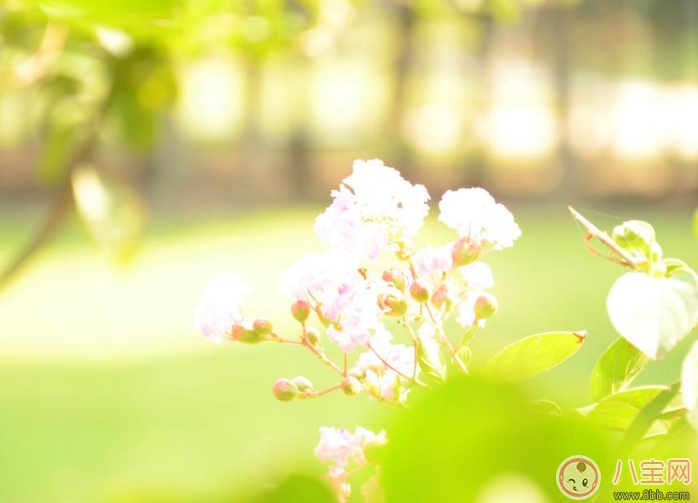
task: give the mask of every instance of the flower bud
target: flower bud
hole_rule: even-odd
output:
[[[276,398],[281,401],[285,402],[292,401],[296,397],[298,393],[298,389],[296,385],[291,381],[287,379],[280,379],[273,385],[273,392]]]
[[[472,358],[472,352],[470,348],[466,346],[464,346],[459,349],[457,353],[463,364],[467,366],[470,362]]]
[[[347,377],[342,381],[341,386],[342,391],[348,396],[352,396],[356,395],[362,391],[362,386],[360,382],[354,377]]]
[[[438,309],[444,308],[446,311],[450,311],[454,304],[454,298],[450,293],[448,289],[447,285],[443,284],[437,287],[433,293],[431,301],[434,306]]]
[[[248,344],[257,344],[261,342],[262,338],[256,331],[244,328],[240,326],[235,326],[232,332],[232,335],[234,339],[240,342]]]
[[[302,376],[298,376],[291,381],[296,386],[298,393],[306,393],[313,392],[314,388],[311,382],[306,378]],[[303,397],[298,396],[301,398]]]
[[[478,298],[475,303],[474,309],[476,318],[480,319],[485,320],[492,318],[496,312],[498,307],[498,303],[496,299],[492,294],[488,293],[482,293]]]
[[[429,288],[423,283],[417,280],[412,285],[410,288],[410,293],[413,299],[420,303],[426,303],[429,299],[430,295]]]
[[[478,258],[480,251],[480,246],[473,243],[467,238],[461,238],[453,246],[451,254],[454,265],[459,267],[467,265],[473,262]]]
[[[384,300],[384,305],[391,310],[385,314],[396,316],[402,316],[406,314],[409,307],[407,303],[404,299],[400,299],[392,295],[388,295]]]
[[[298,321],[302,323],[308,319],[310,312],[310,306],[308,302],[304,300],[298,300],[292,304],[291,308],[291,312],[294,318]]]
[[[411,243],[401,242],[399,244],[400,249],[396,253],[396,255],[399,260],[407,261],[413,256],[415,252],[414,247]]]
[[[255,321],[253,325],[253,329],[259,336],[263,337],[269,334],[273,331],[273,327],[272,323],[268,320],[259,318]]]
[[[398,269],[393,268],[393,269],[384,272],[382,276],[383,280],[388,283],[392,283],[398,290],[403,290],[405,286],[405,278],[403,272]]]
[[[314,328],[310,327],[306,329],[306,337],[309,343],[313,346],[317,346],[320,342],[320,335],[318,331]]]

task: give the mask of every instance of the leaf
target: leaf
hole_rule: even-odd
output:
[[[420,370],[430,378],[430,380],[437,384],[444,384],[446,377],[446,370],[445,365],[441,362],[439,345],[433,340],[428,338],[420,337],[419,340],[417,353]]]
[[[680,383],[675,383],[669,388],[662,391],[644,407],[640,411],[629,426],[619,448],[621,454],[626,455],[630,453],[642,440],[652,427],[655,421],[664,413],[675,408],[680,389]]]
[[[236,498],[229,501],[239,503],[285,503],[294,502],[315,503],[336,503],[336,497],[327,485],[319,480],[314,479],[304,475],[292,475],[287,478],[276,485],[262,489],[258,495],[242,499]]]
[[[607,300],[607,307],[612,324],[623,337],[649,357],[655,360],[662,358],[667,353],[690,332],[698,321],[698,276],[689,267],[677,265],[677,261],[666,261],[669,268],[667,277],[659,278],[636,272],[628,273],[620,277],[612,287]]]
[[[663,386],[653,386],[651,387],[642,387],[619,392],[603,399],[585,414],[588,420],[596,425],[606,429],[622,431],[626,431],[630,425],[644,407],[661,393],[670,388]]]
[[[91,166],[83,165],[74,170],[72,176],[72,187],[77,211],[88,232],[97,244],[108,256],[116,261],[122,261],[131,257],[134,252],[143,228],[145,217],[144,206],[138,194],[128,186],[106,179],[98,174]]]
[[[562,411],[558,404],[550,400],[545,399],[541,399],[536,401],[532,403],[533,410],[541,414],[549,416],[562,416]]]
[[[647,356],[623,338],[619,338],[602,356],[598,361],[592,373],[590,384],[592,400],[597,403],[607,396],[617,393],[627,387],[647,364],[649,360]]]
[[[688,354],[683,363],[682,370],[682,378],[681,391],[683,398],[683,402],[689,411],[688,417],[689,421],[694,428],[698,431],[698,342],[696,342]]]
[[[512,381],[525,379],[555,367],[563,362],[571,356],[580,348],[586,337],[586,332],[551,332],[533,335],[518,341],[506,347],[492,358],[486,366],[485,373],[490,376]]]
[[[387,502],[432,503],[467,503],[484,502],[483,492],[504,480],[526,481],[525,488],[536,497],[526,498],[521,494],[497,500],[510,502],[531,501],[560,501],[560,492],[550,475],[555,473],[562,460],[582,452],[595,461],[604,473],[613,468],[615,461],[609,454],[607,434],[585,422],[567,417],[552,417],[535,411],[519,388],[507,383],[488,381],[480,377],[470,375],[456,378],[426,396],[403,414],[391,429],[382,472]]]

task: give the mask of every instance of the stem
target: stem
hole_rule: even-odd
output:
[[[390,364],[377,352],[373,346],[369,342],[368,348],[372,350],[373,352],[384,365],[388,368],[396,373],[404,379],[416,385],[427,388],[427,386],[419,381],[415,378],[412,378],[408,376],[394,367]]]
[[[468,373],[467,368],[448,338],[443,332],[442,328],[438,324],[429,304],[425,303],[426,310],[434,325],[444,345],[449,351],[451,353],[452,357],[464,373]]]
[[[285,344],[288,344],[304,346],[302,342],[289,339],[283,338],[274,333],[271,333],[269,341],[274,342]]]
[[[478,327],[477,322],[476,322],[469,328],[468,328],[462,337],[456,349],[456,351],[460,350],[464,345],[472,339],[476,332]]]
[[[326,365],[339,374],[343,377],[346,377],[346,372],[341,369],[332,361],[325,355],[323,351],[319,350],[315,347],[308,341],[306,328],[305,323],[302,324],[303,330],[303,338],[301,344],[306,347],[312,352],[316,355],[316,357]]]
[[[637,263],[634,257],[612,240],[606,232],[601,231],[593,224],[570,206],[568,208],[574,218],[580,225],[586,229],[585,238],[585,243],[587,250],[594,254],[633,269],[637,269]],[[610,250],[620,256],[621,260],[608,256],[604,256],[597,250],[591,246],[590,241],[595,237]]]
[[[303,396],[306,398],[318,398],[328,394],[341,388],[341,384],[334,386],[321,391],[312,391],[304,393]]]
[[[417,337],[409,323],[406,317],[403,316],[402,325],[408,332],[412,341],[414,349],[413,379],[417,380],[416,379],[418,366],[418,347],[419,341]]]

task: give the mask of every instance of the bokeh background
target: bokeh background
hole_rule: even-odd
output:
[[[565,365],[535,380],[537,392],[571,408],[589,403],[587,384],[593,363],[616,336],[605,313],[605,296],[620,269],[585,252],[582,235],[565,208],[571,203],[604,229],[634,217],[652,222],[667,254],[698,265],[698,246],[692,232],[698,173],[698,6],[694,0],[441,0],[169,0],[108,2],[81,0],[4,0],[0,6],[0,501],[14,503],[208,501],[254,490],[298,469],[318,476],[324,469],[312,456],[320,425],[383,427],[385,410],[367,398],[332,395],[310,402],[280,404],[270,391],[275,379],[305,374],[320,386],[333,378],[307,354],[286,347],[213,346],[193,329],[193,311],[207,279],[219,271],[241,271],[255,287],[245,312],[273,319],[280,333],[295,335],[286,300],[276,293],[277,275],[305,253],[326,248],[312,233],[313,219],[330,202],[329,191],[350,172],[353,158],[381,158],[414,182],[426,184],[435,202],[447,188],[483,185],[511,208],[524,234],[514,248],[491,255],[501,313],[474,342],[475,367],[508,342],[539,331],[587,329],[590,335],[583,349]],[[669,357],[645,370],[639,381],[669,383],[678,378],[680,361],[694,336]],[[419,243],[445,243],[454,236],[438,224],[433,210]]]

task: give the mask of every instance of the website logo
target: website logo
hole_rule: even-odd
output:
[[[585,456],[577,455],[566,459],[560,465],[557,471],[557,484],[561,492],[567,497],[574,500],[579,500],[586,499],[594,495],[597,491],[600,485],[601,477],[600,470],[594,461]]]

